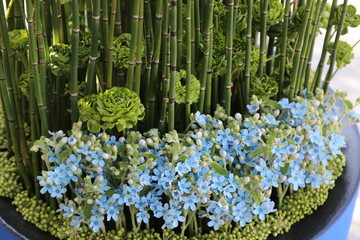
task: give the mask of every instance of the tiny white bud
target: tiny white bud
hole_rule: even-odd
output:
[[[178,155],[174,155],[173,158],[174,161],[177,161],[179,157]]]
[[[249,178],[251,177],[246,176],[248,177],[244,177],[244,180],[245,184],[249,183],[251,179]]]
[[[100,206],[99,211],[101,214],[105,214],[106,211],[105,208],[101,207]]]
[[[103,169],[101,167],[97,167],[96,170],[97,174],[98,172],[99,174],[103,172]]]
[[[75,136],[78,140],[79,139],[82,137],[82,133],[81,132],[77,132]]]
[[[94,203],[94,200],[90,198],[88,199],[87,200],[87,204],[89,204],[90,205]]]
[[[72,165],[71,168],[70,168],[73,173],[76,173],[77,171],[77,167],[74,165]]]
[[[120,144],[121,143],[125,142],[125,137],[120,137],[119,140]]]
[[[256,121],[260,118],[260,114],[259,113],[255,113],[254,116],[253,116],[255,121]]]
[[[229,156],[229,161],[231,164],[234,160],[234,157],[232,156],[230,158]]]
[[[227,154],[226,151],[220,151],[220,156],[224,158],[228,155]]]
[[[114,173],[115,176],[119,176],[120,175],[120,171],[118,170],[117,169]]]
[[[139,145],[142,146],[146,146],[146,141],[144,139],[140,139],[139,141]]]
[[[148,145],[152,145],[154,142],[151,138],[147,138],[146,141]]]
[[[235,116],[236,121],[237,120],[241,120],[242,116],[240,113],[236,113]]]
[[[129,179],[128,182],[129,185],[132,185],[133,184],[133,180],[131,179]]]
[[[141,156],[139,159],[140,161],[140,163],[144,163],[145,162],[145,158]]]
[[[275,116],[273,117],[277,117],[280,113],[280,110],[276,109],[278,110],[275,110],[273,114]]]
[[[110,157],[111,156],[107,153],[103,153],[102,156],[103,159],[109,159]]]
[[[241,169],[241,165],[240,164],[236,164],[235,166],[236,170],[240,170]]]
[[[98,175],[95,180],[96,181],[103,182],[104,178],[103,175]]]

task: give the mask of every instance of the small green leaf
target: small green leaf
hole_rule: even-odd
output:
[[[211,166],[215,171],[217,173],[220,175],[223,175],[224,176],[228,174],[228,172],[225,168],[221,167],[221,165],[220,164],[216,162],[212,162],[211,165]]]
[[[260,156],[261,154],[265,154],[266,153],[266,149],[264,148],[260,148],[254,151],[249,154],[250,157],[253,158]]]
[[[145,171],[146,169],[146,165],[140,165],[142,166],[138,166],[138,169],[142,171]]]
[[[278,102],[273,100],[268,99],[264,101],[263,104],[264,105],[272,108],[276,110],[277,109],[281,109],[281,106]]]
[[[287,173],[290,165],[290,163],[286,163],[285,166],[280,169],[281,173],[284,175]]]
[[[94,120],[90,119],[87,123],[87,127],[89,131],[93,133],[97,133],[100,132],[100,125]]]
[[[91,215],[92,217],[92,213],[91,211],[93,207],[94,204],[87,204],[87,202],[84,208],[84,212],[85,218],[90,219]]]
[[[253,190],[249,192],[251,193],[250,194],[252,198],[257,205],[259,205],[261,201],[261,192],[257,190]]]
[[[350,111],[351,110],[353,109],[353,103],[352,105],[351,101],[347,100],[344,100],[344,103]]]
[[[156,160],[158,157],[154,154],[150,152],[145,152],[144,155],[147,159],[152,160]]]
[[[267,142],[271,147],[273,143],[273,142],[277,135],[277,132],[273,132],[269,137]]]

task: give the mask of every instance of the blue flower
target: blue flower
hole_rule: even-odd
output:
[[[53,186],[51,190],[51,197],[56,198],[54,197],[58,198],[62,198],[63,196],[62,194],[66,192],[67,191],[66,188],[64,188],[60,186]],[[50,194],[50,191],[49,192]]]
[[[259,104],[256,104],[252,105],[246,105],[247,108],[251,114],[256,113],[259,109],[260,108]]]
[[[218,215],[210,215],[209,217],[210,221],[208,222],[208,226],[214,228],[214,230],[218,230],[220,227],[220,226],[225,224],[224,220]]]
[[[207,120],[206,115],[202,114],[198,111],[195,113],[195,119],[197,123],[201,126],[204,126],[207,122]]]
[[[70,226],[73,226],[75,230],[79,228],[81,223],[84,219],[82,216],[75,216],[70,223]]]
[[[111,206],[107,208],[107,221],[110,221],[112,219],[116,221],[118,220],[119,212],[119,208],[118,208],[114,206]]]
[[[243,227],[248,223],[252,221],[252,218],[251,209],[245,202],[241,202],[232,207],[232,213],[234,221],[239,223],[241,227]]]
[[[178,183],[178,184],[180,191],[182,191],[184,193],[190,193],[191,183],[189,182],[187,182],[187,178],[182,178]]]
[[[263,202],[259,205],[258,206],[255,202],[253,205],[254,208],[253,213],[258,216],[261,221],[264,221],[265,219],[265,215],[270,213],[276,211],[274,208],[275,204],[274,202],[267,199],[267,201]]]
[[[98,232],[99,231],[99,227],[100,229],[103,225],[102,217],[100,216],[91,216],[90,221],[91,219],[91,222],[89,226],[91,227],[94,232]]]
[[[109,140],[108,139],[107,144],[111,145],[112,146],[120,147],[121,145],[122,144],[118,141],[117,140],[115,136],[111,136]]]
[[[193,195],[188,196],[190,197],[183,197],[182,200],[184,203],[184,209],[186,210],[190,208],[193,211],[195,211],[197,207],[196,206],[196,202],[197,204],[199,202],[199,198]]]
[[[281,106],[282,108],[287,109],[291,109],[295,104],[296,103],[292,102],[290,104],[289,99],[285,98],[282,99],[278,102]]]
[[[148,225],[150,216],[147,211],[143,210],[141,211],[136,214],[137,218],[137,222],[139,223],[144,222],[146,225],[147,223]]]
[[[223,148],[227,149],[229,144],[233,144],[231,143],[235,140],[234,136],[231,135],[230,130],[229,128],[226,128],[225,131],[221,130],[218,130],[218,137],[216,139]]]
[[[58,212],[62,210],[63,211],[64,211],[63,215],[64,217],[68,217],[69,218],[73,216],[75,210],[74,207],[65,205],[66,204],[61,203],[59,206],[59,209],[56,211]]]
[[[185,217],[180,215],[183,212],[173,209],[171,209],[168,213],[168,214],[164,220],[167,222],[171,223],[171,228],[176,228],[177,226],[178,228],[179,222],[183,222],[185,221]]]

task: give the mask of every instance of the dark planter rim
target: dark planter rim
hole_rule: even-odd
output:
[[[357,125],[353,125],[344,129],[343,132],[346,138],[347,146],[343,151],[346,158],[346,165],[343,173],[337,180],[334,188],[329,192],[329,196],[324,205],[320,207],[312,214],[307,216],[299,222],[294,224],[291,228],[289,232],[278,236],[276,239],[284,240],[289,239],[295,240],[314,239],[320,236],[330,228],[337,221],[351,201],[359,185],[360,177],[360,161],[357,160],[360,156],[360,133]],[[20,239],[56,239],[48,233],[40,230],[33,225],[22,218],[22,215],[15,210],[15,206],[11,205],[11,199],[5,198],[0,198],[0,224],[15,236]],[[272,236],[268,239],[274,239]],[[331,208],[331,212],[327,210]]]

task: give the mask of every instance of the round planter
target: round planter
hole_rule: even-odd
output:
[[[360,177],[360,163],[359,159],[360,155],[360,137],[358,127],[355,125],[345,128],[343,132],[346,138],[347,148],[343,150],[346,157],[346,166],[342,175],[337,179],[335,187],[330,191],[328,199],[324,205],[320,207],[311,215],[307,216],[299,222],[295,224],[291,227],[290,231],[285,234],[279,236],[275,239],[286,240],[306,240],[310,239],[319,240],[346,240],[350,225],[358,188]],[[45,239],[49,240],[54,239],[51,235],[40,230],[30,223],[25,221],[19,213],[15,211],[15,207],[11,203],[11,199],[0,198],[0,239],[12,240],[21,239]]]

